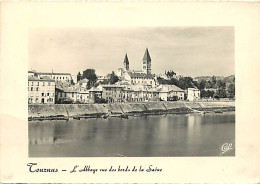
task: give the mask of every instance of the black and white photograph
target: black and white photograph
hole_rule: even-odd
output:
[[[153,1],[89,1],[38,2],[34,1],[10,2],[5,1],[0,3],[0,163],[0,183],[259,183],[260,174],[259,170],[260,156],[259,135],[260,77],[259,73],[260,63],[260,3],[250,2],[197,2]]]
[[[28,143],[29,157],[206,157],[235,156],[235,84],[234,27],[230,26],[182,26],[170,27],[133,27],[69,28],[33,28],[29,30],[28,45]]]

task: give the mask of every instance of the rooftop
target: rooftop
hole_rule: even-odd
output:
[[[131,78],[145,78],[152,79],[155,77],[153,76],[155,75],[142,73],[128,72]]]
[[[44,81],[55,82],[55,80],[48,77],[43,77],[39,78],[30,76],[28,76],[28,81]]]
[[[151,61],[151,59],[148,49],[146,47],[145,53],[143,58],[143,62],[145,59],[147,61]]]
[[[48,72],[50,73],[46,72],[47,73],[43,72],[36,72],[36,74],[41,75],[72,75],[69,73],[56,73]]]
[[[124,59],[124,63],[129,64],[129,62],[127,54],[126,54]]]

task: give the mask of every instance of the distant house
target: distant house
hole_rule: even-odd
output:
[[[73,86],[74,87],[56,87],[55,94],[56,102],[59,103],[75,103],[77,100],[78,90],[77,88]]]
[[[55,80],[51,79],[47,77],[35,78],[37,77],[28,76],[28,103],[30,104],[34,103],[35,104],[54,104],[55,102]]]
[[[188,94],[187,99],[189,101],[193,101],[201,99],[200,98],[200,90],[195,88],[188,88],[187,91]]]
[[[157,87],[157,88],[159,92],[160,99],[164,101],[179,100],[184,100],[184,95],[185,91],[178,87],[174,85],[164,85],[162,84]]]
[[[70,82],[72,81],[72,77],[70,73],[56,73],[50,72],[52,73],[39,72],[35,72],[35,75],[39,77],[39,78],[44,77],[48,77],[55,80],[56,81],[65,81]]]
[[[83,79],[79,81],[78,82],[79,85],[84,88],[87,88],[87,85],[89,80],[85,78],[86,79]]]
[[[97,86],[99,87],[92,87],[89,91],[89,102],[91,103],[95,103],[97,98],[102,98],[102,94],[103,90],[102,92],[102,86]]]
[[[80,90],[78,93],[77,100],[78,102],[83,103],[89,103],[90,101],[89,94],[89,90]]]
[[[155,80],[155,76],[151,74],[140,73],[128,72],[125,76],[126,79],[130,80],[130,82],[132,85],[139,84],[146,85],[150,85],[151,87],[155,87],[156,83]]]
[[[119,102],[123,102],[123,88],[125,87],[118,85],[102,85],[102,91],[103,89],[102,98],[107,100],[108,103]]]

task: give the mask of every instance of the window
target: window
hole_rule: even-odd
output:
[[[49,93],[47,93],[47,96],[49,96]]]
[[[61,80],[61,77],[60,78]]]
[[[39,82],[37,82],[37,86],[39,86]]]
[[[50,82],[48,82],[48,86],[50,86]]]
[[[33,91],[33,87],[31,87],[31,91]]]
[[[72,93],[72,97],[74,97],[74,93]]]
[[[42,96],[44,96],[44,93],[42,93]]]
[[[44,81],[42,86],[45,86],[45,82]]]
[[[63,78],[64,80],[64,77]]]
[[[28,81],[28,85],[29,87],[29,83]]]
[[[33,81],[32,83],[32,87],[34,85]]]
[[[36,91],[39,91],[39,89],[40,88],[36,87]]]

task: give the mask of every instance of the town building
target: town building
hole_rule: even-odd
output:
[[[48,77],[55,80],[56,81],[65,81],[70,82],[72,81],[72,77],[70,73],[52,73],[54,72],[48,73],[40,72],[36,72],[36,75],[39,77]]]
[[[56,103],[75,103],[77,100],[78,88],[74,87],[76,86],[70,87],[63,87],[57,86],[55,90],[55,95]]]
[[[106,100],[108,103],[119,102],[123,102],[123,88],[125,87],[118,85],[102,85],[102,98]]]
[[[87,85],[89,80],[85,78],[86,79],[83,79],[79,81],[78,80],[78,84],[81,86],[79,87],[86,88],[87,88]]]
[[[178,87],[174,85],[168,85],[162,84],[157,87],[157,89],[158,89],[160,93],[159,93],[161,100],[166,101],[180,100],[184,100],[184,97],[185,91]]]
[[[80,90],[78,91],[77,102],[82,103],[90,103],[89,92],[89,90]]]
[[[28,76],[33,77],[35,76],[35,71],[28,71]]]
[[[187,91],[188,95],[187,96],[187,100],[189,101],[193,101],[201,99],[200,98],[200,90],[195,88],[188,88]]]
[[[102,91],[102,86],[98,86],[96,87],[92,87],[89,91],[89,102],[91,103],[95,103],[97,99],[101,99],[102,97],[103,89]]]
[[[72,81],[72,77],[70,73],[59,73],[49,72],[51,73],[43,72],[37,72],[34,70],[32,71],[28,71],[28,76],[37,77],[39,78],[46,77],[53,79],[56,81],[65,81],[70,82]]]
[[[122,81],[126,81],[130,84],[133,85],[137,84],[148,85],[154,87],[155,87],[157,83],[157,79],[155,75],[151,74],[151,58],[148,49],[146,48],[144,56],[142,62],[142,70],[138,71],[130,70],[130,63],[127,54],[125,56],[123,64],[124,64],[124,68],[119,68],[116,73],[116,74],[119,78]]]
[[[55,80],[52,79],[47,77],[35,78],[37,77],[28,76],[28,103],[31,104],[54,104],[55,102]]]

